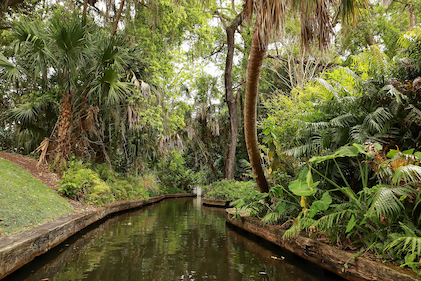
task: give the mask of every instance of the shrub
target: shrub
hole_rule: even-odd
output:
[[[102,204],[114,201],[114,197],[109,186],[103,181],[99,177],[94,171],[88,168],[82,168],[78,165],[74,165],[65,172],[64,173],[59,188],[59,193],[71,198],[86,201],[87,203]]]
[[[180,152],[176,151],[172,151],[169,156],[161,159],[157,166],[157,175],[159,179],[161,188],[165,191],[170,189],[183,190],[189,192],[191,191],[196,182],[195,176],[192,171],[188,170],[185,166],[185,161]]]
[[[65,196],[92,204],[102,205],[111,202],[116,201],[138,199],[145,199],[151,194],[155,195],[160,193],[159,189],[154,176],[149,173],[139,177],[131,176],[122,176],[110,169],[107,164],[100,164],[91,169],[80,161],[70,161],[68,170],[63,175],[63,179],[60,183],[59,192]]]
[[[219,199],[231,201],[246,197],[258,192],[255,182],[251,181],[240,182],[232,180],[233,181],[224,180],[215,182],[210,185],[203,187],[203,196],[210,199]]]

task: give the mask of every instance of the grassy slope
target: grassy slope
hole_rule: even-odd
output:
[[[49,187],[45,185],[35,178],[30,174],[15,164],[7,160],[0,158],[0,220],[0,235],[8,235],[19,232],[34,226],[50,221],[54,219],[71,213],[74,211],[68,200],[62,197]]]

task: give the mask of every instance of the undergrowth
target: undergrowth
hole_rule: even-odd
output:
[[[247,197],[252,195],[258,193],[257,186],[256,188],[256,183],[252,181],[242,182],[235,181],[221,180],[206,186],[204,186],[202,190],[203,194],[202,196],[211,199],[219,199],[231,201],[238,200],[236,199]]]
[[[84,164],[80,161],[71,161],[69,167],[63,174],[62,180],[59,187],[59,192],[67,197],[81,201],[89,204],[102,205],[112,202],[117,201],[137,199],[146,199],[150,196],[154,196],[162,193],[157,185],[157,181],[153,175],[146,173],[140,176],[121,175],[112,170],[105,164],[103,164],[92,167],[88,164]]]

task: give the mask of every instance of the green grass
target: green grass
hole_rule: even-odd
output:
[[[32,227],[45,223],[54,219],[71,213],[74,211],[68,200],[62,197],[49,187],[45,185],[29,173],[10,161],[0,158],[0,220],[0,235],[8,235],[19,232]]]

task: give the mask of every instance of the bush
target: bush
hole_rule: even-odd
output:
[[[185,161],[180,152],[176,151],[172,151],[169,156],[161,159],[157,166],[157,170],[156,170],[160,183],[161,188],[164,192],[169,193],[168,190],[182,190],[186,192],[191,192],[196,182],[196,179],[193,172],[185,167]]]
[[[231,201],[246,197],[258,192],[255,181],[247,181],[243,182],[223,180],[215,182],[210,185],[203,187],[203,195],[201,196],[211,199],[219,199]]]
[[[114,201],[114,197],[109,186],[103,181],[99,177],[94,171],[88,168],[80,168],[80,165],[74,165],[66,171],[63,175],[62,180],[59,187],[59,193],[71,198],[96,204],[103,204]]]
[[[59,192],[65,196],[91,204],[103,205],[110,202],[117,201],[137,199],[145,199],[152,195],[156,195],[160,193],[155,177],[151,174],[146,174],[139,177],[131,176],[122,176],[110,169],[107,164],[100,164],[91,169],[80,161],[71,161],[68,170],[63,175],[63,179],[60,183]]]

